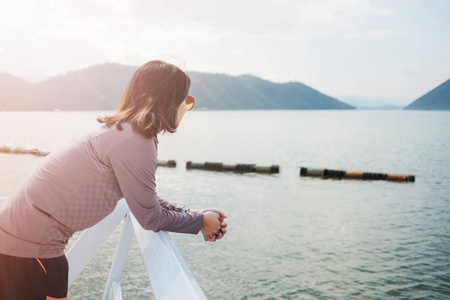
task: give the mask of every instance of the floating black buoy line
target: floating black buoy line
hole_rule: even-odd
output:
[[[415,175],[391,174],[376,173],[364,172],[347,171],[341,170],[317,169],[301,167],[300,176],[306,176],[328,178],[350,179],[373,180],[401,181],[404,182],[415,182]]]
[[[277,165],[264,166],[253,164],[248,164],[226,163],[214,162],[196,163],[189,160],[186,164],[186,169],[197,169],[213,171],[220,171],[245,172],[268,173],[270,174],[279,173],[279,166]]]
[[[318,177],[325,178],[349,179],[372,180],[382,180],[402,182],[415,182],[415,176],[413,175],[376,173],[340,170],[321,169],[301,167],[300,172],[300,176]],[[196,163],[189,160],[186,164],[186,169],[196,169],[214,171],[227,171],[245,173],[250,172],[272,174],[279,173],[280,169],[278,165],[270,165],[268,166],[252,164],[223,163],[219,162],[212,162]],[[23,154],[30,154],[38,156],[47,156],[50,152],[46,151],[42,151],[35,148],[25,148],[9,146],[0,146],[0,153]],[[160,166],[174,168],[178,165],[175,160],[161,160],[157,159],[157,165]]]
[[[157,163],[158,166],[163,166],[171,168],[175,168],[176,166],[176,161],[174,160],[158,160]]]
[[[49,152],[47,151],[41,151],[35,148],[30,149],[17,147],[7,146],[0,146],[0,153],[22,154],[30,154],[38,156],[45,156],[49,154]]]

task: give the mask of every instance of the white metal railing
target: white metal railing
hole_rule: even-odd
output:
[[[157,233],[143,229],[132,214],[126,203],[125,199],[121,199],[115,209],[110,215],[94,226],[84,231],[66,254],[69,264],[69,286],[71,285],[121,221],[125,218],[123,226],[103,296],[103,300],[122,300],[120,281],[134,232],[137,238],[152,288],[155,299],[159,300],[186,299],[207,299],[182,256],[168,234],[162,231]],[[0,205],[8,198],[0,197]]]

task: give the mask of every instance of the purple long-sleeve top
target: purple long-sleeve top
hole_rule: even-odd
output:
[[[124,123],[120,131],[115,125],[109,128],[105,125],[81,138],[72,141],[62,148],[45,157],[40,165],[28,174],[9,198],[0,208],[0,253],[12,256],[50,258],[64,255],[64,249],[73,233],[93,226],[112,212],[120,199],[124,196],[133,214],[144,229],[155,231],[162,230],[176,232],[198,234],[203,221],[203,214],[198,214],[181,212],[182,207],[168,202],[157,196],[156,189],[155,174],[157,166],[157,141],[153,138],[149,139],[133,131],[131,125]]]

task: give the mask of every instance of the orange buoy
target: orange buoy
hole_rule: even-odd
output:
[[[49,154],[49,152],[45,151],[41,151],[35,148],[29,149],[16,147],[8,146],[1,146],[0,148],[0,152],[2,153],[21,154],[32,154],[38,156],[45,156]]]
[[[322,169],[317,169],[301,167],[300,176],[307,176],[327,178],[351,179],[372,180],[381,180],[396,181],[411,182],[415,182],[415,175],[391,174],[376,173],[366,172],[360,172],[340,170]]]

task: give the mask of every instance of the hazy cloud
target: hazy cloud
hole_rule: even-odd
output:
[[[445,12],[450,10],[450,2],[369,0],[234,0],[214,2],[203,0],[182,1],[176,0],[88,0],[84,1],[74,0],[17,0],[0,2],[0,69],[20,77],[30,78],[54,75],[109,61],[130,65],[139,65],[150,59],[159,58],[183,62],[188,70],[225,73],[235,75],[247,73],[278,82],[299,81],[330,95],[355,94],[403,96],[407,93],[413,95],[448,77],[450,61],[450,25]]]
[[[366,40],[370,39],[374,39],[384,37],[388,37],[402,35],[407,34],[404,32],[394,30],[390,30],[388,29],[386,30],[374,30],[366,32],[362,32],[346,34],[341,37],[348,38],[355,38],[366,39]]]
[[[394,69],[405,75],[413,77],[420,77],[424,76],[423,72],[422,72],[420,67],[416,64],[401,64],[399,65],[395,65]]]

